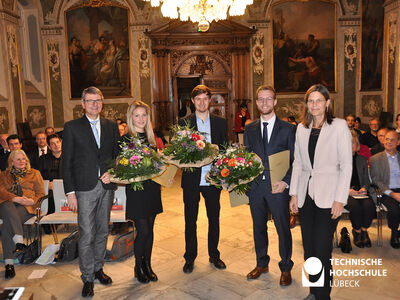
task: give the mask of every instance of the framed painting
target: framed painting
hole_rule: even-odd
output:
[[[336,91],[336,4],[330,1],[317,0],[301,1],[284,1],[276,2],[272,7],[271,12],[272,27],[273,67],[274,88],[280,93],[299,93],[304,92],[312,85],[318,83],[324,84],[331,91]]]
[[[104,97],[108,98],[125,97],[131,97],[130,59],[129,50],[130,41],[129,38],[129,13],[127,9],[111,2],[104,2],[105,6],[93,7],[89,4],[84,4],[72,8],[65,13],[66,27],[66,36],[68,48],[68,57],[70,92],[71,98],[80,98],[83,89],[89,86],[97,86],[103,93]]]

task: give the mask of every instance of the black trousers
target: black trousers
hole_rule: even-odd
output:
[[[301,229],[304,251],[304,259],[306,260],[310,257],[317,257],[321,262],[324,269],[324,287],[310,287],[310,292],[315,296],[317,300],[325,300],[330,299],[332,276],[330,276],[330,271],[332,267],[330,260],[332,256],[333,242],[333,235],[336,229],[339,219],[331,219],[331,208],[324,209],[317,207],[314,201],[309,197],[308,192],[303,207],[299,208],[299,214],[301,225]],[[309,282],[315,282],[320,278],[321,274],[309,275]]]
[[[400,203],[391,197],[384,194],[383,193],[382,202],[386,207],[388,211],[387,214],[388,227],[392,230],[398,230],[398,228],[400,221]],[[395,192],[400,192],[400,189],[391,189]]]
[[[154,237],[154,229],[153,231],[155,219],[156,215],[150,217],[137,219],[134,220],[137,233],[135,240],[134,249],[136,264],[140,267],[143,260],[150,262],[153,245]]]
[[[220,252],[218,251],[219,235],[220,196],[220,190],[212,186],[200,186],[198,190],[183,188],[184,211],[185,215],[185,252],[184,257],[187,262],[194,262],[197,256],[197,222],[200,196],[200,192],[205,200],[206,208],[209,226],[208,227],[208,249],[209,257],[213,259],[220,259]]]
[[[361,227],[365,228],[369,228],[372,222],[372,221],[376,214],[376,207],[373,201],[370,197],[366,199],[356,199],[350,196],[349,195],[347,204],[345,207],[350,213],[350,218],[353,228],[357,230],[361,229]]]

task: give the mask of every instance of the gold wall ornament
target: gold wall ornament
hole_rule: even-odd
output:
[[[264,41],[264,37],[262,33],[257,33],[253,38],[252,56],[254,65],[253,66],[253,71],[259,75],[263,74],[264,68],[263,64],[264,62],[264,47],[263,45]]]
[[[9,25],[7,27],[7,41],[8,45],[9,59],[10,61],[12,74],[15,79],[18,75],[18,59],[17,55],[16,34],[15,29],[13,26]]]
[[[394,62],[396,48],[397,34],[397,15],[393,13],[389,15],[388,20],[389,27],[388,34],[388,46],[389,50],[388,55],[390,64],[393,64]]]
[[[344,31],[345,39],[344,37],[345,42],[344,49],[344,53],[346,60],[347,70],[350,71],[354,71],[356,58],[357,58],[357,33],[354,29],[350,28],[351,29],[347,29]]]
[[[150,56],[148,45],[149,42],[147,38],[143,37],[141,37],[138,41],[139,58],[140,66],[139,71],[140,77],[149,78],[150,76],[149,56]]]
[[[59,48],[58,43],[58,41],[50,39],[47,41],[48,53],[47,57],[49,66],[51,69],[51,76],[57,81],[59,78],[60,74],[60,70],[59,68],[60,64],[58,48]]]

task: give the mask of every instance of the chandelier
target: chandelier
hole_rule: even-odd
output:
[[[161,12],[163,16],[175,19],[179,18],[182,21],[187,21],[189,20],[196,23],[199,22],[199,31],[207,31],[211,22],[215,20],[217,21],[226,19],[228,15],[233,16],[239,16],[245,13],[246,6],[252,4],[254,0],[143,0],[151,3],[151,6],[155,7],[161,5]]]

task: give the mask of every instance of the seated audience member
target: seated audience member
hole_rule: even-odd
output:
[[[400,200],[400,154],[396,149],[399,139],[399,135],[393,130],[391,130],[386,133],[384,143],[385,151],[379,153],[371,157],[370,162],[370,166],[372,182],[377,185],[383,194],[382,201],[388,210],[387,216],[388,226],[392,231],[390,245],[396,249],[400,248],[400,244],[398,228],[400,221],[400,208],[399,204]]]
[[[127,134],[128,133],[128,129],[127,124],[125,121],[121,121],[120,126],[121,124],[124,128],[124,132],[126,132],[123,134]]]
[[[395,122],[396,126],[396,131],[399,135],[400,133],[400,114],[397,114]]]
[[[360,117],[356,117],[354,123],[354,129],[358,130],[361,134],[360,135],[365,133],[365,131],[360,128],[361,126],[361,121]]]
[[[156,141],[156,147],[158,150],[162,150],[168,143],[162,131],[156,129],[154,124],[152,121],[151,123],[155,137]]]
[[[9,279],[15,277],[14,262],[14,258],[25,251],[27,247],[24,243],[23,236],[23,223],[35,215],[35,204],[44,194],[43,180],[39,170],[31,169],[29,160],[24,151],[20,149],[16,149],[10,153],[8,165],[6,171],[0,173],[0,217],[3,221],[1,238],[5,263],[5,279]]]
[[[369,123],[369,126],[370,130],[360,136],[360,143],[364,145],[367,145],[370,149],[375,145],[379,143],[379,141],[377,137],[377,132],[379,128],[379,119],[377,118],[372,118]]]
[[[371,247],[371,242],[367,230],[371,224],[376,212],[375,205],[371,197],[367,196],[370,189],[370,183],[368,169],[368,163],[366,158],[357,154],[360,145],[357,132],[351,129],[352,135],[353,168],[348,201],[345,207],[350,213],[350,218],[353,229],[352,231],[355,245],[360,248],[367,247]]]
[[[7,168],[7,162],[10,151],[8,145],[7,140],[8,134],[1,134],[0,137],[0,146],[1,144],[0,153],[0,170],[3,171]]]
[[[55,212],[53,193],[52,192],[52,181],[55,179],[62,179],[62,141],[56,133],[51,135],[47,136],[47,141],[49,150],[47,154],[41,156],[38,164],[38,168],[44,180],[49,180],[49,197],[48,214]]]
[[[125,132],[125,128],[124,125],[120,124],[118,124],[118,128],[119,130],[120,136],[122,136],[126,134]]]
[[[296,128],[298,124],[294,116],[289,116],[288,119],[289,121],[288,122],[296,126]]]
[[[375,145],[371,148],[371,154],[374,155],[380,152],[384,151],[384,148],[385,150],[383,143],[384,145],[385,136],[389,129],[387,128],[381,128],[377,133],[377,137],[379,141],[379,143]]]
[[[345,119],[350,130],[355,130],[358,134],[360,137],[361,133],[358,129],[357,129],[354,127],[355,123],[355,116],[352,114],[348,114],[345,118]]]
[[[45,131],[46,136],[47,136],[51,135],[55,133],[55,131],[53,127],[46,127],[44,133]]]
[[[1,171],[7,170],[6,169],[8,165],[8,158],[10,154],[11,151],[22,148],[22,141],[18,135],[14,134],[7,137],[6,140],[8,147],[8,149],[9,151],[4,152],[4,154],[0,156],[1,162],[0,160]]]
[[[31,168],[38,169],[39,167],[39,158],[43,155],[47,154],[48,150],[47,142],[46,137],[47,137],[45,132],[38,132],[36,135],[36,146],[32,152],[28,153],[29,161],[30,159]]]

